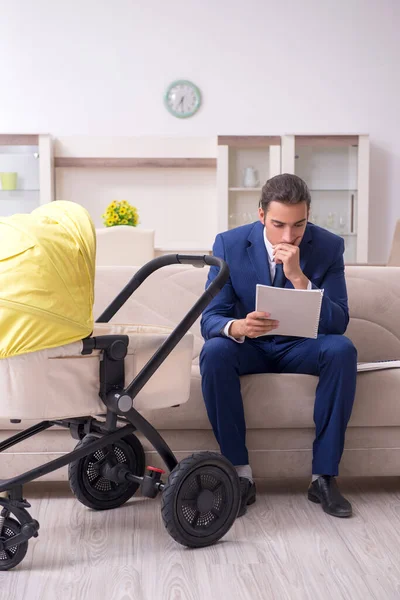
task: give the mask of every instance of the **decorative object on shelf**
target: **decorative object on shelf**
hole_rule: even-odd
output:
[[[340,215],[339,218],[339,229],[342,234],[346,231],[347,225],[346,217],[344,215]]]
[[[241,215],[242,219],[242,224],[248,224],[252,223],[256,221],[258,217],[254,214],[251,212],[246,212]]]
[[[119,225],[123,225],[135,227],[139,224],[139,217],[137,208],[131,205],[125,200],[121,201],[112,201],[107,208],[105,213],[102,215],[103,221],[106,227],[111,227]]]
[[[257,213],[250,212],[246,212],[240,213],[234,212],[229,214],[228,224],[230,229],[234,228],[238,226],[252,223],[256,221],[258,217]]]
[[[326,223],[326,228],[331,231],[333,232],[335,231],[336,223],[336,214],[333,212],[329,212]]]
[[[15,172],[0,172],[0,176],[1,188],[3,190],[16,190],[17,188],[17,173]]]
[[[259,179],[257,171],[252,167],[250,166],[245,168],[244,172],[243,185],[246,188],[254,188],[258,186],[259,186]]]
[[[172,115],[178,118],[187,118],[193,116],[199,109],[201,105],[201,94],[199,88],[191,82],[187,80],[176,80],[169,85],[165,93],[164,102],[167,109]]]

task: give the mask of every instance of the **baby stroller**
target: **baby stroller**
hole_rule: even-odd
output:
[[[7,492],[0,500],[0,570],[8,570],[19,564],[27,553],[28,539],[38,536],[39,524],[28,512],[30,505],[23,497],[23,485],[67,465],[70,485],[75,496],[85,506],[98,510],[117,508],[126,502],[140,489],[143,496],[154,499],[161,492],[161,514],[168,533],[179,543],[189,547],[203,547],[213,544],[226,534],[236,519],[240,502],[239,480],[236,471],[229,461],[216,452],[198,452],[178,462],[163,438],[141,414],[140,410],[173,406],[188,401],[193,338],[188,330],[229,278],[228,266],[221,259],[210,256],[167,255],[154,259],[141,268],[93,324],[85,313],[77,327],[59,317],[62,307],[38,289],[48,275],[54,289],[58,288],[54,273],[60,274],[61,264],[68,262],[69,278],[63,270],[59,280],[67,297],[81,298],[82,282],[89,282],[87,304],[90,312],[93,304],[94,230],[86,211],[75,203],[55,202],[39,208],[30,215],[20,215],[0,220],[2,251],[0,255],[0,273],[3,283],[0,299],[0,319],[7,344],[0,346],[0,417],[16,422],[26,419],[35,420],[34,425],[0,443],[1,452],[52,426],[67,428],[78,443],[73,451],[16,477],[0,481],[0,492]],[[174,330],[148,326],[118,325],[109,322],[138,287],[157,269],[171,264],[191,264],[195,267],[213,266],[219,269],[217,277]],[[135,431],[145,436],[163,460],[169,472],[168,480],[163,480],[164,470],[146,465],[144,451]],[[4,282],[7,275],[30,289],[23,302],[6,297]],[[49,305],[50,324],[42,308],[34,307],[36,291]],[[21,283],[20,268],[24,268],[29,263],[29,278]],[[51,267],[37,269],[37,264],[47,265],[51,246]]]

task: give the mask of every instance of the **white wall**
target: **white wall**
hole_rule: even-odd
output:
[[[112,200],[127,200],[138,209],[141,228],[155,230],[155,247],[170,251],[176,251],[209,250],[212,246],[217,231],[216,190],[216,176],[215,169],[142,169],[138,168],[132,169],[72,169],[56,169],[56,181],[57,199],[68,199],[82,204],[89,212],[96,227],[104,227],[101,216]]]
[[[1,67],[0,132],[48,132],[54,135],[179,135],[318,133],[369,133],[371,137],[371,237],[370,260],[386,261],[396,218],[400,218],[400,136],[398,115],[400,103],[400,1],[394,0],[178,0],[169,3],[164,0],[69,0],[63,3],[51,0],[2,0],[0,46]],[[200,86],[204,96],[204,105],[197,117],[181,121],[170,116],[162,105],[163,92],[169,81],[182,77],[188,77]]]

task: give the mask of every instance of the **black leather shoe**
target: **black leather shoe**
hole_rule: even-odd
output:
[[[241,502],[237,517],[243,516],[247,511],[247,506],[255,503],[256,499],[256,488],[255,483],[244,477],[239,477],[240,482]]]
[[[337,517],[350,517],[352,514],[352,507],[349,501],[348,501],[341,495],[337,485],[335,477],[323,475],[310,484],[308,491],[308,499],[315,503],[320,503],[324,511],[328,514]]]

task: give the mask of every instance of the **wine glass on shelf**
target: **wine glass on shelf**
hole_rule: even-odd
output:
[[[233,212],[229,214],[229,227],[231,228],[235,228],[237,224],[237,214]]]
[[[335,230],[336,214],[332,212],[330,212],[327,217],[326,225],[328,230],[333,231]]]

